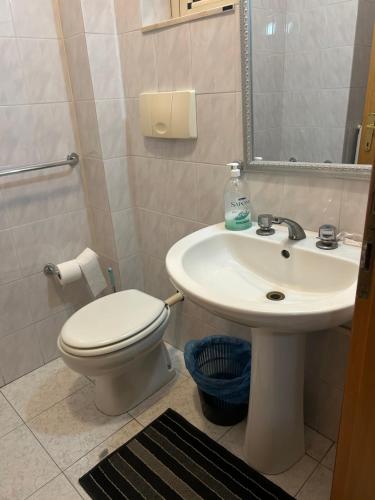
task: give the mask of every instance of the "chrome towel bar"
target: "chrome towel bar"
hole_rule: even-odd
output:
[[[59,167],[57,166],[69,165],[73,168],[79,161],[79,155],[74,152],[69,154],[68,154],[66,159],[58,162],[41,164],[37,165],[33,165],[26,167],[21,167],[8,170],[0,170],[0,177],[12,175],[20,173],[33,171],[45,169]]]

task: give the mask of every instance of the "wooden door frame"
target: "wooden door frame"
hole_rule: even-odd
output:
[[[365,151],[366,134],[367,130],[366,126],[367,124],[367,119],[371,111],[374,111],[374,103],[375,81],[375,23],[374,26],[372,40],[372,45],[368,79],[367,86],[366,96],[363,114],[359,157],[358,162],[360,164],[367,164],[371,163],[372,158],[374,154],[374,145],[369,153]],[[373,144],[375,144],[375,133],[373,139]]]
[[[331,500],[375,500],[375,494],[375,264],[375,247],[372,253],[372,264],[367,272],[361,269],[353,322],[351,346],[343,404],[333,483]],[[365,240],[374,238],[375,230],[375,159],[370,186],[365,232]],[[363,279],[372,279],[368,297],[361,295],[361,285]]]

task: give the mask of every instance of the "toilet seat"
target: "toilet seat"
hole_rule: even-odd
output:
[[[66,352],[78,356],[96,356],[117,351],[138,342],[152,333],[163,323],[169,319],[169,309],[164,302],[158,299],[137,290],[128,290],[101,298],[89,304],[81,309],[68,320],[63,327],[59,339],[59,346]]]

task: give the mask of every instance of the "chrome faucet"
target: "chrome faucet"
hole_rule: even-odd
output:
[[[274,217],[272,221],[273,224],[286,224],[288,227],[289,235],[289,239],[296,241],[302,240],[306,238],[306,235],[304,230],[297,222],[287,218],[281,217]]]
[[[258,227],[257,234],[261,236],[269,236],[275,233],[274,229],[272,227],[273,224],[277,224],[279,225],[284,223],[288,226],[289,234],[289,239],[296,241],[302,240],[306,238],[305,232],[301,226],[296,222],[290,219],[282,217],[275,217],[271,214],[262,214],[258,216]]]

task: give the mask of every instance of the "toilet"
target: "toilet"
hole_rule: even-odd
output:
[[[128,411],[147,398],[174,378],[176,372],[172,367],[170,357],[162,338],[168,324],[170,309],[163,301],[137,290],[126,290],[99,299],[87,305],[71,316],[64,325],[58,338],[58,347],[64,361],[72,370],[95,380],[95,402],[98,409],[108,415],[118,415]]]

